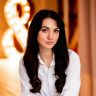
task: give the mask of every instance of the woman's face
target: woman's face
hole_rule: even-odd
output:
[[[58,28],[57,23],[54,19],[50,18],[47,18],[43,20],[41,29],[40,30],[37,37],[37,40],[39,44],[39,48],[41,48],[52,49],[57,42],[57,41],[59,37],[59,33],[60,29]]]

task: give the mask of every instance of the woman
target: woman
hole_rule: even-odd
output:
[[[34,16],[29,28],[29,30],[27,44],[26,50],[24,55],[20,62],[20,75],[22,96],[77,96],[79,95],[80,85],[80,63],[79,56],[73,51],[68,49],[67,47],[65,33],[65,29],[63,20],[60,17],[57,13],[51,10],[41,10]]]

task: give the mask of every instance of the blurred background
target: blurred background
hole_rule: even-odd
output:
[[[21,96],[20,86],[19,75],[19,61],[23,54],[26,46],[26,41],[28,29],[31,20],[35,13],[37,12],[41,9],[50,9],[55,11],[59,13],[63,20],[64,20],[66,33],[68,46],[71,49],[75,51],[79,54],[81,62],[81,85],[80,96],[96,96],[96,42],[96,0],[0,0],[0,96]]]

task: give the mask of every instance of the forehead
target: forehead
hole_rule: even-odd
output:
[[[53,28],[57,28],[58,26],[57,25],[57,21],[51,18],[45,18],[42,23],[42,26],[46,26],[50,28],[52,27]]]

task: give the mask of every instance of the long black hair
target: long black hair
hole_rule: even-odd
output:
[[[30,84],[32,85],[32,89],[29,90],[34,93],[39,92],[40,92],[41,87],[42,85],[42,81],[40,80],[38,76],[39,62],[38,58],[39,46],[37,40],[38,33],[42,26],[42,23],[44,19],[49,17],[53,19],[57,22],[57,25],[59,28],[60,29],[59,38],[57,42],[53,48],[54,49],[52,49],[55,55],[55,67],[54,69],[56,78],[57,78],[55,82],[55,86],[58,93],[61,93],[64,85],[65,85],[66,77],[65,71],[69,63],[69,57],[67,45],[66,41],[65,30],[64,22],[63,21],[57,13],[51,10],[40,10],[33,18],[29,28],[27,43],[27,45],[25,53],[23,58],[24,62],[24,65],[25,67],[30,80]]]

